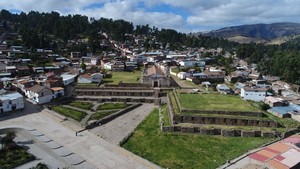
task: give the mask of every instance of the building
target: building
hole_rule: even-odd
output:
[[[241,89],[241,93],[240,96],[245,100],[260,101],[264,101],[265,97],[266,97],[266,93],[268,89],[264,88],[256,88],[244,87]]]
[[[216,86],[216,90],[221,93],[225,94],[229,94],[233,93],[231,89],[225,84],[219,84]]]
[[[77,75],[67,74],[63,74],[59,77],[62,77],[64,86],[66,86],[74,82]]]
[[[3,113],[9,112],[15,110],[23,109],[24,107],[24,103],[23,96],[20,94],[16,92],[16,93],[7,94],[3,95],[0,95],[0,116]]]
[[[267,96],[266,98],[265,96],[264,103],[265,103],[269,105],[271,107],[276,107],[285,106],[286,104],[282,98],[276,98],[271,96]]]
[[[293,135],[280,141],[265,147],[258,151],[254,153],[252,153],[248,156],[249,160],[249,163],[264,166],[264,168],[277,169],[299,169],[300,167],[300,135]]]
[[[43,104],[46,103],[51,102],[54,97],[53,98],[53,93],[51,89],[38,85],[35,85],[31,87],[26,89],[27,90],[25,94],[29,99],[39,104]]]
[[[89,74],[91,73],[85,73],[87,74],[83,74],[79,76],[77,82],[80,83],[101,83],[101,82],[103,78],[103,74],[99,73]]]
[[[166,74],[160,69],[156,66],[154,65],[148,68],[145,68],[143,72],[142,83],[146,84],[150,84],[153,87],[170,87],[170,78],[168,74],[166,72]]]
[[[65,95],[64,90],[64,88],[60,87],[54,87],[50,89],[53,91],[53,98],[57,98],[61,97]]]
[[[186,72],[179,72],[178,74],[177,72],[177,77],[182,80],[185,80],[187,76],[188,77],[192,75],[191,74]]]

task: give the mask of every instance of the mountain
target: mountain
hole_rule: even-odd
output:
[[[215,37],[220,37],[233,41],[245,43],[255,42],[259,43],[263,42],[269,42],[273,40],[274,39],[280,39],[281,37],[285,37],[284,39],[291,36],[295,35],[300,34],[300,24],[298,23],[289,23],[284,23],[262,24],[245,25],[229,27],[226,27],[218,30],[214,30],[207,33],[202,33],[202,35],[205,35]]]

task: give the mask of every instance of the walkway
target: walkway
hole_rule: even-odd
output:
[[[82,128],[69,122],[65,121],[44,111],[37,113],[30,113],[31,110],[26,109],[27,113],[21,112],[12,118],[8,116],[4,117],[0,117],[0,128],[11,127],[15,127],[35,129],[44,134],[50,139],[61,145],[70,151],[74,153],[87,162],[93,166],[103,169],[112,169],[116,168],[127,169],[125,168],[132,169],[159,168],[159,167],[140,157],[135,155],[128,151],[120,147],[114,145],[102,139],[87,131],[83,131],[76,136],[74,133]]]
[[[149,115],[152,110],[153,110],[154,106],[153,104],[143,104],[143,105],[115,119],[104,125],[95,128],[90,131],[94,133],[104,139],[113,144],[117,145],[133,132],[136,127],[144,120],[147,115]]]

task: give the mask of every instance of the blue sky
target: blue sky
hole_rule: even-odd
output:
[[[229,26],[233,26],[247,24],[263,23],[286,22],[300,22],[300,0],[0,0],[0,8],[15,12],[23,11],[28,12],[32,10],[42,12],[58,11],[61,15],[74,14],[81,14],[98,19],[102,17],[116,19],[122,19],[133,22],[135,25],[140,24],[147,24],[161,28],[169,28],[186,33],[213,30]]]

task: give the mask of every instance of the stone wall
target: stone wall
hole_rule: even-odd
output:
[[[108,98],[96,97],[98,98],[92,97],[88,97],[89,96],[85,97],[75,97],[75,100],[86,101],[95,101],[100,103],[105,102],[125,102],[142,103],[154,103],[154,98],[138,98],[130,97],[126,98],[112,97]]]
[[[173,115],[173,120],[174,124],[184,123],[201,124],[215,124],[222,125],[241,126],[249,126],[268,127],[280,127],[281,125],[275,121],[269,120],[253,119],[241,118],[219,117],[215,117],[200,115],[196,116],[188,115]]]
[[[91,129],[98,126],[105,124],[118,117],[140,106],[141,106],[141,103],[137,103],[139,104],[135,104],[128,107],[124,109],[112,114],[101,119],[91,124],[86,126],[85,129]]]
[[[260,117],[265,117],[266,115],[264,113],[260,112],[249,112],[245,111],[247,112],[241,111],[225,111],[209,110],[199,110],[189,109],[185,109],[181,108],[181,113],[187,113],[204,114],[215,114],[228,115],[239,116],[243,116]]]
[[[255,131],[251,131],[239,130],[235,129],[233,130],[214,128],[205,128],[197,127],[169,126],[163,126],[162,129],[163,132],[173,132],[190,133],[204,135],[217,135],[227,137],[271,137],[269,138],[281,137],[286,136],[287,137],[285,133],[277,132],[271,132]]]

